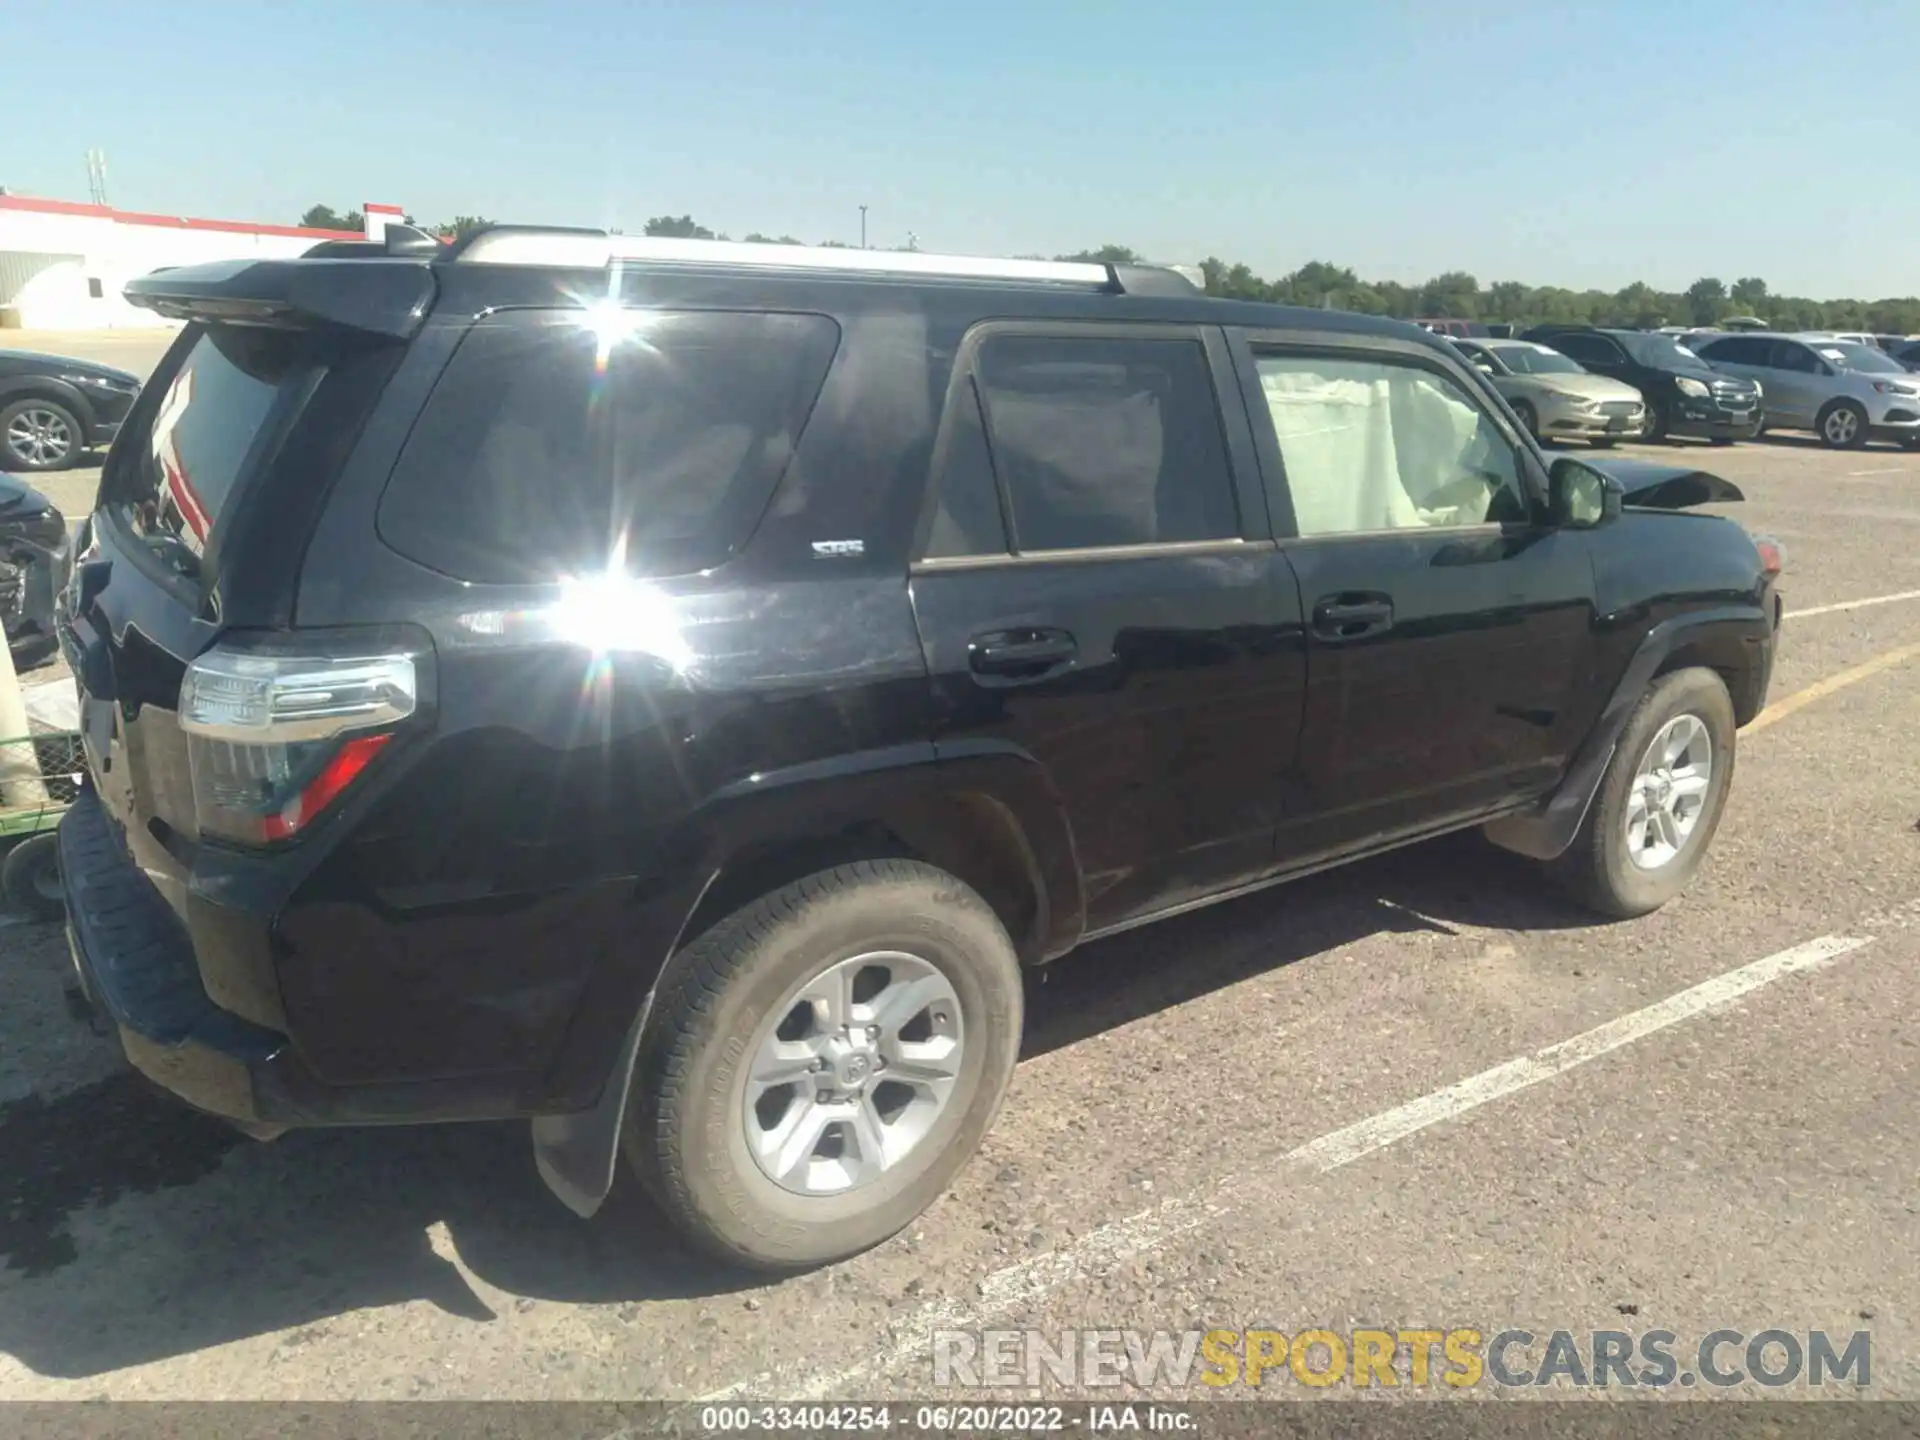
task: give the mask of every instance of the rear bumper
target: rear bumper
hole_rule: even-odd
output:
[[[205,992],[186,931],[142,872],[130,863],[95,792],[88,786],[65,815],[59,829],[60,862],[67,907],[69,944],[85,997],[109,1022],[131,1065],[192,1106],[235,1121],[255,1132],[277,1132],[285,1109],[266,1080],[287,1051],[286,1037],[254,1025],[214,1005]]]
[[[131,861],[104,806],[89,784],[64,816],[58,833],[70,948],[86,1000],[104,1016],[132,1067],[191,1106],[226,1119],[263,1139],[295,1127],[523,1117],[543,1110],[529,1105],[523,1077],[464,1077],[349,1086],[329,1085],[316,1075],[287,1035],[254,1023],[219,1006],[209,997],[189,932],[145,874]]]

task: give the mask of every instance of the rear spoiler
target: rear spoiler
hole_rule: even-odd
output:
[[[271,327],[344,329],[395,339],[407,339],[418,329],[434,298],[435,283],[430,265],[422,258],[385,252],[365,256],[235,261],[170,268],[132,280],[123,289],[127,302],[171,319]]]

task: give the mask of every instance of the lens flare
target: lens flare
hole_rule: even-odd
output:
[[[667,598],[651,585],[614,570],[565,579],[560,583],[560,594],[545,612],[546,624],[555,639],[589,650],[597,657],[644,655],[657,660],[679,673],[690,667],[695,657],[681,630],[679,615]]]

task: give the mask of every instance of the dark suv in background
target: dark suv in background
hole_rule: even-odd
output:
[[[1626,382],[1641,392],[1647,405],[1644,438],[1655,441],[1671,437],[1705,438],[1722,445],[1756,437],[1764,427],[1761,389],[1750,381],[1717,373],[1672,336],[1656,332],[1543,324],[1527,330],[1522,338],[1552,347],[1594,372]]]
[[[24,351],[0,350],[0,471],[39,473],[62,470],[77,464],[86,450],[104,447],[112,441],[141,388],[139,377],[118,369],[87,361]]]
[[[1723,519],[1673,509],[1739,492],[1687,469],[1546,459],[1476,369],[1414,325],[1207,298],[1173,271],[490,229],[450,247],[395,226],[383,247],[160,273],[129,286],[132,301],[187,322],[113,449],[61,621],[81,697],[89,782],[60,829],[74,961],[135,1067],[192,1103],[266,1137],[292,1126],[530,1116],[539,1171],[569,1207],[593,1214],[620,1158],[690,1240],[740,1263],[791,1268],[850,1254],[897,1231],[942,1191],[994,1118],[1021,1044],[1024,972],[1101,936],[1432,835],[1479,826],[1610,916],[1642,914],[1675,895],[1703,859],[1731,784],[1736,728],[1764,705],[1780,612],[1777,550]]]

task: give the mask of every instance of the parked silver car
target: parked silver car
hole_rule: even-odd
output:
[[[1455,339],[1451,342],[1490,379],[1526,428],[1541,440],[1585,438],[1603,449],[1624,438],[1638,437],[1646,424],[1642,393],[1626,383],[1586,371],[1577,361],[1543,344],[1521,340]]]
[[[1830,448],[1854,448],[1871,437],[1895,440],[1910,449],[1920,448],[1920,380],[1876,346],[1824,335],[1758,333],[1720,336],[1691,347],[1716,370],[1759,382],[1763,387],[1766,424],[1771,428],[1811,430]]]

